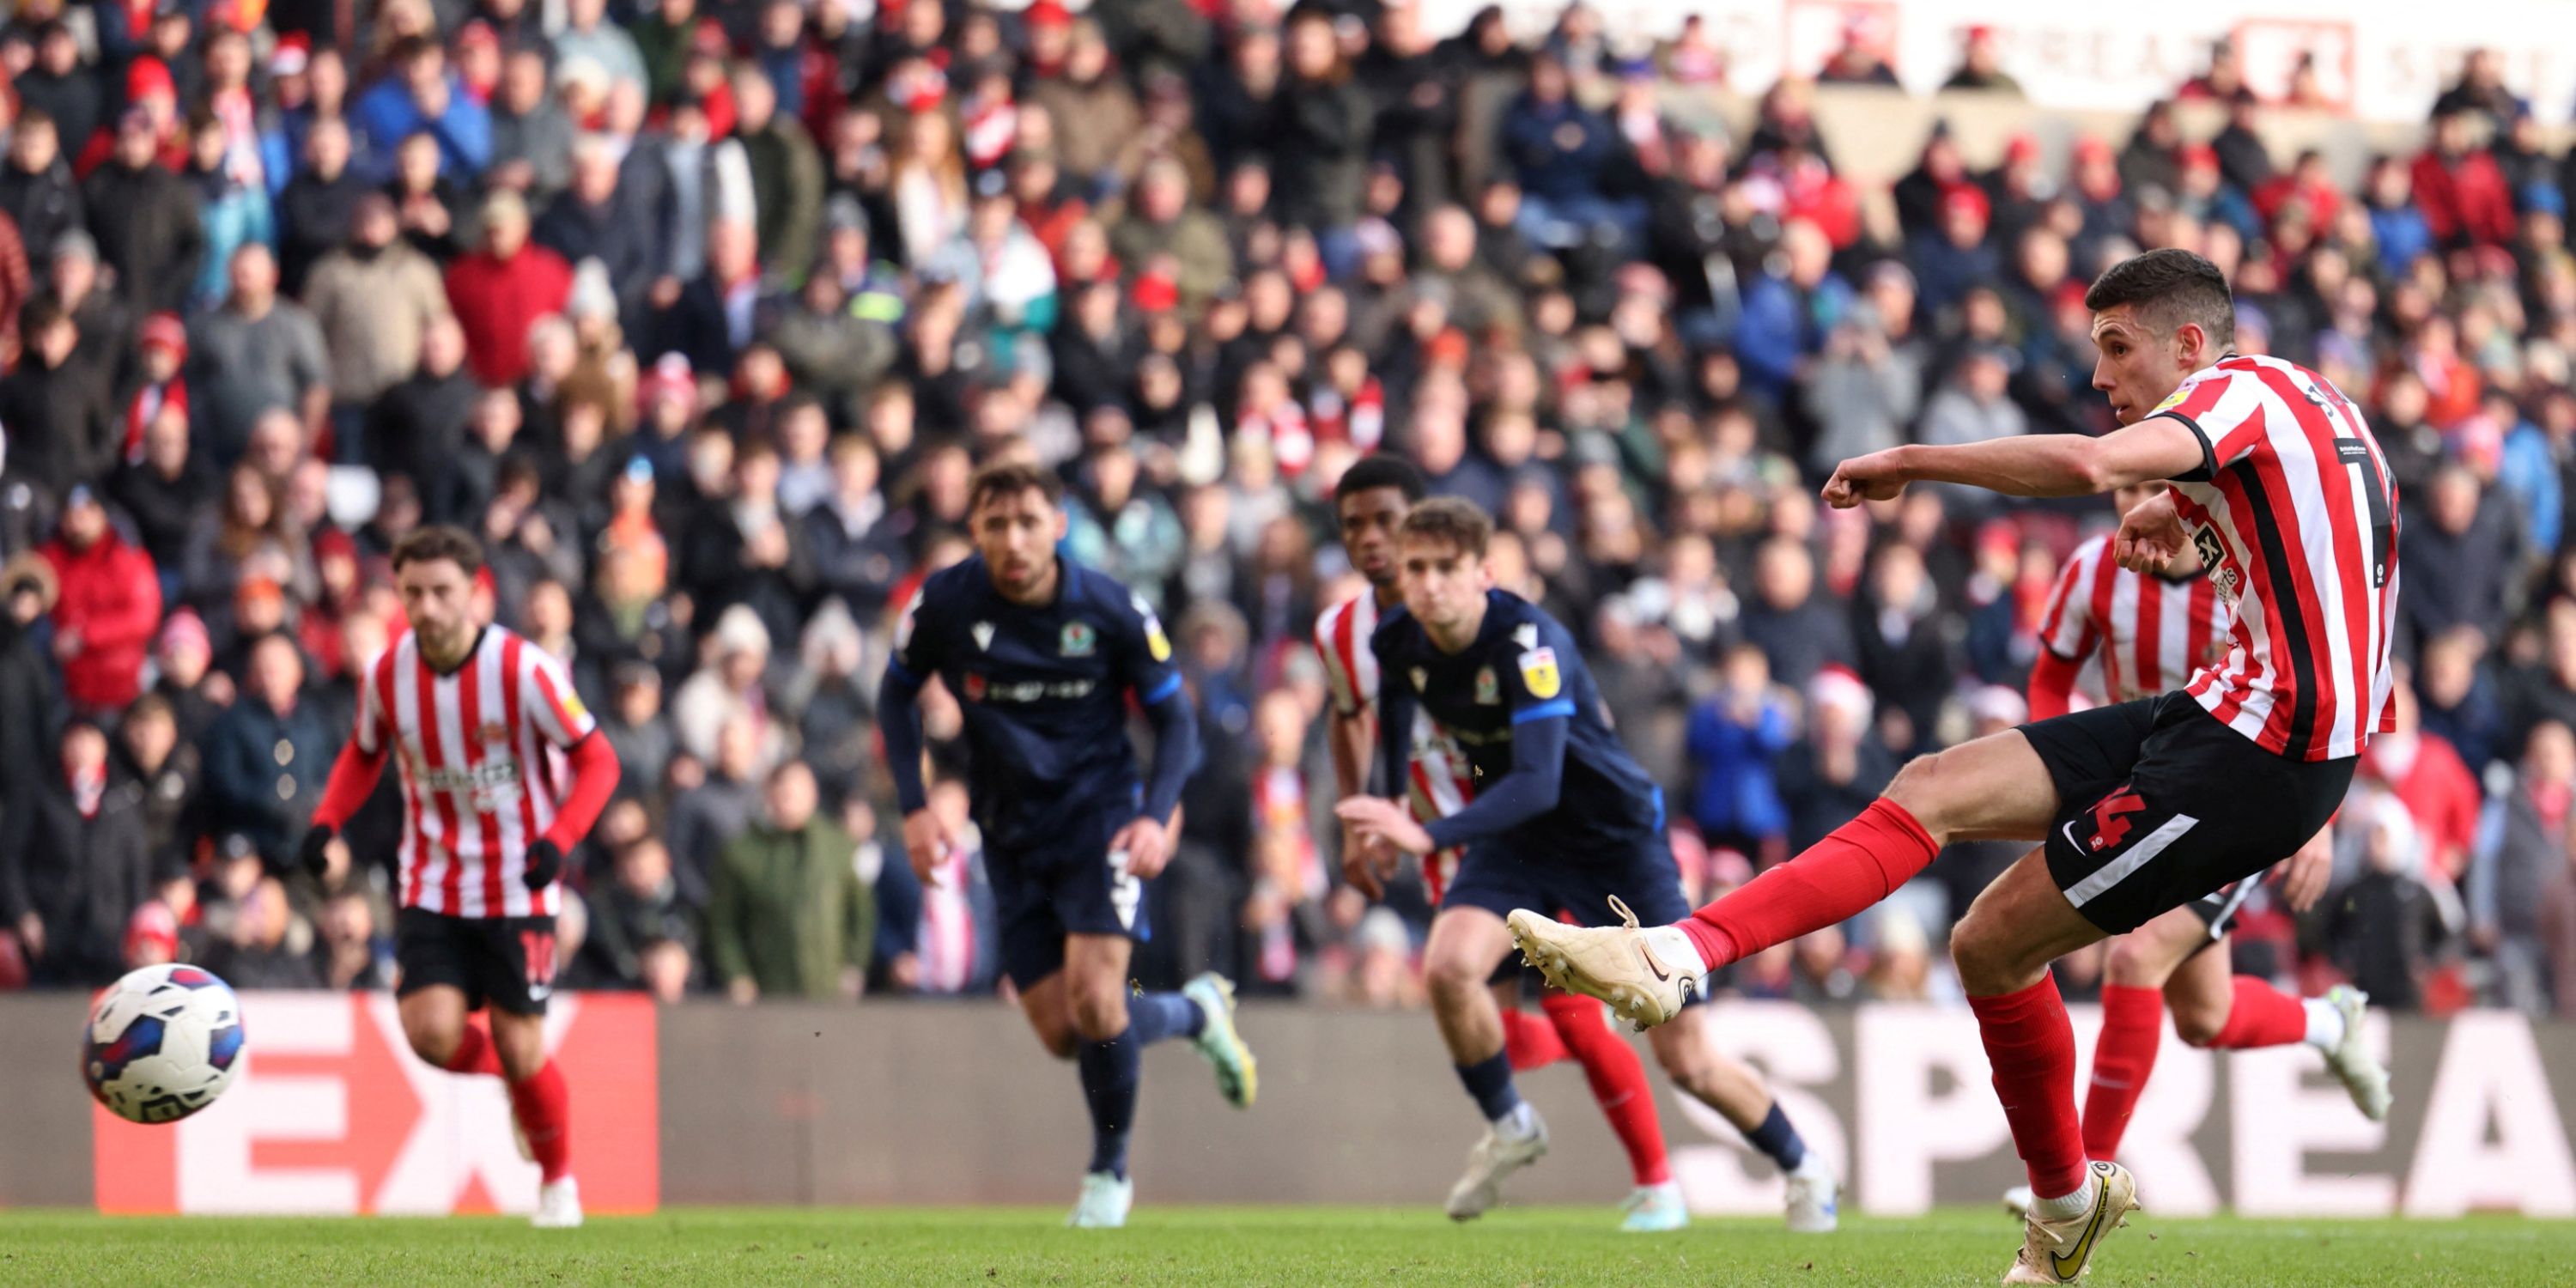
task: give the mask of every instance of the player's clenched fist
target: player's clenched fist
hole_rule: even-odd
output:
[[[1893,451],[1883,451],[1847,460],[1840,465],[1823,489],[1822,498],[1831,508],[1848,509],[1867,501],[1894,500],[1909,480],[1900,468]]]
[[[2121,566],[2135,572],[2159,573],[2170,561],[2179,556],[2189,540],[2170,492],[2160,492],[2125,513],[2115,540],[2114,557]]]
[[[915,874],[926,885],[940,885],[936,873],[957,841],[953,832],[934,810],[926,808],[905,814],[902,827],[904,844]]]

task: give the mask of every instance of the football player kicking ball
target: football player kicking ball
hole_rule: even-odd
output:
[[[1315,637],[1333,696],[1330,740],[1338,797],[1364,794],[1378,736],[1369,721],[1381,679],[1370,644],[1381,615],[1401,603],[1396,540],[1404,515],[1427,491],[1419,470],[1401,457],[1374,455],[1355,463],[1339,480],[1334,497],[1341,538],[1352,564],[1371,588],[1319,616]],[[1629,1157],[1635,1187],[1624,1204],[1623,1231],[1664,1232],[1686,1227],[1690,1218],[1678,1184],[1672,1179],[1652,1091],[1635,1048],[1613,1031],[1598,1000],[1551,989],[1541,997],[1539,1016],[1520,1008],[1525,967],[1507,960],[1490,980],[1511,1068],[1519,1073],[1571,1058],[1580,1064],[1593,1095]],[[1475,794],[1472,771],[1455,742],[1418,709],[1402,795],[1414,820],[1426,823],[1459,811]],[[1353,829],[1345,828],[1346,879],[1370,899],[1382,897],[1384,890]],[[1450,1194],[1448,1211],[1455,1220],[1478,1217],[1497,1193],[1473,1171]],[[1454,846],[1424,857],[1420,866],[1429,900],[1437,907],[1462,855]]]
[[[2088,1158],[2113,1159],[2154,1066],[2167,1006],[2184,1043],[2202,1049],[2248,1049],[2304,1042],[2319,1049],[2364,1116],[2381,1121],[2390,1106],[2387,1072],[2365,1047],[2360,1022],[2366,996],[2346,985],[2304,1002],[2253,976],[2231,975],[2220,945],[2254,882],[2249,878],[2158,916],[2112,944],[2102,994],[2102,1020],[2081,1121]],[[2084,661],[2099,654],[2103,692],[2114,702],[2132,701],[2181,688],[2227,633],[2230,610],[2188,546],[2159,568],[2141,573],[2119,566],[2107,535],[2081,544],[2059,574],[2040,624],[2042,651],[2029,682],[2029,711],[2034,720],[2065,714]],[[2330,827],[2320,831],[2277,869],[2283,896],[2294,911],[2306,911],[2323,894],[2332,870]],[[2113,500],[2122,514],[2153,498],[2160,484],[2118,489]],[[2017,1214],[2026,1214],[2033,1199],[2024,1185],[2007,1193],[2005,1202]]]
[[[1955,965],[1978,1019],[2007,1121],[2036,1198],[2006,1284],[2071,1282],[2137,1203],[2135,1178],[2115,1161],[2088,1159],[2074,1096],[2072,1027],[2048,969],[2054,959],[2253,876],[2313,838],[2341,802],[2370,734],[2390,728],[2398,576],[2396,508],[2380,450],[2350,400],[2314,372],[2268,357],[2232,356],[2233,304],[2224,276],[2205,258],[2168,248],[2113,265],[2087,291],[2099,360],[2093,377],[2123,427],[2101,437],[2042,435],[1958,445],[1908,445],[1844,462],[1823,492],[1838,509],[1896,497],[1910,481],[1948,482],[2026,496],[2080,496],[2163,479],[2174,484],[2124,516],[2114,554],[2123,567],[2152,572],[2193,546],[2234,611],[2231,652],[2177,692],[2039,721],[1910,762],[1870,808],[1812,848],[1672,926],[1595,930],[1562,926],[1535,910],[1514,911],[1510,924],[1524,952],[1556,983],[1604,999],[1642,1025],[1667,1022],[1714,967],[1857,914],[1921,871],[1950,840],[1991,839],[2041,843],[1980,896],[1951,936]]]
[[[1528,601],[1492,588],[1485,558],[1491,523],[1466,501],[1439,497],[1412,507],[1400,523],[1396,546],[1404,604],[1385,613],[1373,637],[1383,781],[1404,782],[1414,761],[1417,711],[1460,745],[1480,787],[1471,804],[1425,825],[1397,801],[1356,795],[1336,806],[1376,876],[1391,875],[1398,851],[1418,856],[1465,847],[1433,922],[1424,960],[1436,1018],[1465,1088],[1489,1123],[1448,1206],[1452,1217],[1471,1218],[1498,1201],[1501,1180],[1547,1152],[1545,1124],[1515,1090],[1500,1009],[1487,985],[1512,949],[1504,915],[1515,907],[1542,907],[1589,915],[1633,901],[1656,917],[1680,917],[1688,908],[1668,845],[1660,791],[1628,755],[1604,718],[1601,698],[1569,632]],[[1696,1009],[1680,1012],[1650,1039],[1656,1058],[1679,1088],[1718,1111],[1786,1173],[1789,1228],[1804,1232],[1830,1231],[1836,1224],[1837,1183],[1823,1158],[1809,1150],[1756,1074],[1714,1051]]]
[[[556,969],[555,930],[563,856],[586,836],[616,787],[620,765],[556,659],[504,627],[484,624],[475,602],[482,553],[472,538],[453,528],[430,526],[408,535],[392,552],[395,577],[410,630],[368,666],[351,742],[340,752],[302,845],[303,863],[318,875],[327,868],[336,833],[371,794],[389,757],[400,760],[406,806],[396,937],[399,1013],[409,1045],[420,1058],[456,1074],[500,1076],[507,1087],[520,1144],[542,1172],[535,1226],[577,1228],[584,1218],[570,1164],[568,1091],[560,1070],[544,1051],[543,1020]],[[466,1022],[474,1010],[489,1011],[489,1033]],[[569,758],[570,781],[561,788],[562,758]]]
[[[956,839],[927,804],[918,693],[934,674],[959,701],[972,760],[969,787],[997,904],[1003,963],[1038,1039],[1053,1056],[1075,1061],[1094,1130],[1093,1152],[1068,1224],[1086,1229],[1123,1227],[1134,1197],[1126,1157],[1140,1084],[1141,1048],[1166,1038],[1187,1037],[1215,1067],[1220,1094],[1240,1109],[1256,1097],[1256,1062],[1234,1031],[1231,983],[1203,974],[1177,993],[1129,991],[1132,943],[1149,937],[1143,884],[1161,872],[1172,850],[1167,826],[1197,755],[1196,722],[1160,623],[1142,601],[1114,581],[1057,553],[1067,527],[1056,477],[1031,465],[999,462],[979,470],[970,483],[968,520],[976,554],[927,578],[902,618],[880,696],[881,729],[904,817],[903,838],[916,873],[931,883]],[[1155,729],[1152,764],[1142,783],[1124,731],[1131,691]]]

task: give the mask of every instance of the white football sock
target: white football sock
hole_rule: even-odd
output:
[[[1688,935],[1675,926],[1647,927],[1644,932],[1649,947],[1659,959],[1679,968],[1694,979],[1705,977],[1710,967]]]
[[[1492,1126],[1499,1135],[1515,1139],[1527,1138],[1536,1132],[1536,1121],[1535,1110],[1525,1101],[1521,1101],[1500,1117],[1492,1120]]]
[[[2310,998],[2302,1001],[2306,1022],[2305,1043],[2322,1051],[2330,1051],[2342,1043],[2346,1033],[2346,1025],[2342,1012],[2324,998]]]
[[[2053,1221],[2068,1219],[2086,1214],[2094,1203],[2095,1189],[2101,1182],[2088,1169],[2084,1185],[2072,1194],[2054,1198],[2039,1198],[2034,1205],[2034,1213],[2044,1219]]]

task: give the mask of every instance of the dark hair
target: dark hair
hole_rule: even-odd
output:
[[[2103,272],[2087,290],[2084,303],[2095,314],[2123,305],[2133,305],[2140,322],[2158,335],[2170,334],[2185,322],[2199,325],[2213,345],[2224,351],[2234,344],[2235,318],[2232,296],[2225,276],[2210,260],[2186,250],[2170,248],[2146,252],[2116,264]]]
[[[1482,559],[1494,532],[1491,520],[1472,503],[1462,498],[1444,496],[1425,500],[1410,510],[1400,528],[1400,536],[1405,539],[1420,538],[1445,542],[1462,555]]]
[[[482,551],[475,539],[459,528],[445,525],[432,525],[415,530],[398,542],[391,555],[393,569],[398,573],[409,564],[447,561],[455,563],[468,579],[475,577],[483,567]]]
[[[1040,492],[1050,506],[1056,505],[1062,496],[1062,483],[1053,472],[1022,460],[1001,460],[984,465],[975,471],[969,482],[968,514],[972,515],[991,500],[1018,496],[1032,489]]]
[[[1409,504],[1421,502],[1427,494],[1427,482],[1417,466],[1400,456],[1378,453],[1364,457],[1345,470],[1335,488],[1335,500],[1384,487],[1398,490]]]

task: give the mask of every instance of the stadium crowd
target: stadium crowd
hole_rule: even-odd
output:
[[[419,524],[459,523],[488,543],[496,615],[565,659],[625,766],[618,800],[581,856],[564,928],[571,984],[683,996],[990,992],[993,908],[971,851],[926,889],[902,861],[871,713],[890,632],[917,580],[963,555],[965,481],[979,460],[1027,452],[1067,480],[1071,554],[1131,584],[1171,622],[1206,736],[1140,975],[1166,984],[1213,964],[1254,990],[1395,1006],[1418,1002],[1419,887],[1373,909],[1338,881],[1313,617],[1360,586],[1331,544],[1330,485],[1363,452],[1395,451],[1500,518],[1493,571],[1578,631],[1629,746],[1666,785],[1696,902],[1849,819],[1908,756],[2020,720],[2042,602],[2065,553],[2113,518],[2106,502],[2023,506],[1936,487],[1861,512],[1821,513],[1813,491],[1837,459],[1897,443],[2106,428],[2081,299],[2089,275],[2134,248],[2195,247],[2236,282],[2243,344],[2306,362],[2362,401],[2399,474],[2409,699],[2344,812],[2334,893],[2303,918],[2257,897],[2234,940],[2238,967],[2308,984],[2348,977],[2398,1009],[2491,1003],[2576,1014],[2576,539],[2576,266],[2565,232],[2576,176],[2482,55],[2440,99],[2419,153],[2378,157],[2352,190],[2318,156],[2274,157],[2228,50],[2176,94],[2227,105],[2215,138],[2186,137],[2169,104],[2055,166],[2025,137],[1983,172],[1937,127],[1879,221],[1814,124],[1813,84],[1892,82],[1863,29],[1810,80],[1761,87],[1757,126],[1739,138],[1674,105],[1722,87],[1726,64],[1697,19],[1653,51],[1618,48],[1581,4],[1526,43],[1491,9],[1443,40],[1406,3],[1100,0],[1089,9],[881,0],[864,21],[830,0],[383,0],[24,0],[0,32],[0,858],[0,983],[69,987],[183,955],[248,988],[382,985],[401,788],[390,774],[317,881],[295,867],[298,837],[353,713],[354,675],[401,625],[385,554]],[[1924,998],[1954,994],[1941,941],[2012,847],[1960,846],[1887,910],[1735,968],[1749,996]],[[954,704],[933,692],[934,809],[965,817]],[[2014,95],[1986,36],[1969,32],[1952,89]],[[2099,976],[2098,952],[2060,967],[2071,995]]]

